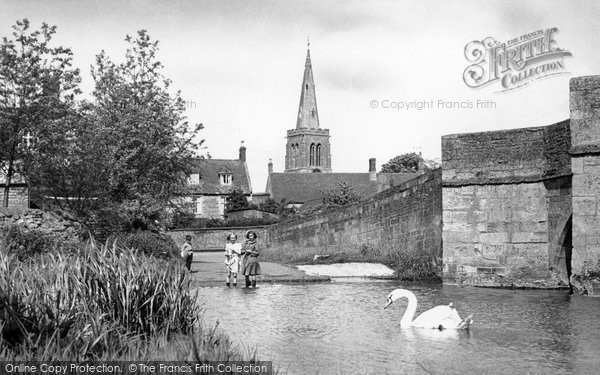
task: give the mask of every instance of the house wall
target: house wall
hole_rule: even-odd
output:
[[[29,208],[29,199],[30,199],[28,186],[23,185],[11,185],[9,192],[9,201],[8,208]],[[0,199],[3,199],[4,195],[4,190],[5,186],[0,183]]]
[[[198,197],[198,200],[201,201],[201,209],[198,213],[201,217],[214,218],[224,218],[224,202],[225,196],[216,195],[214,196],[204,196]]]
[[[226,195],[201,195],[199,196],[189,196],[178,199],[177,203],[180,205],[185,207],[190,213],[194,213],[197,218],[216,218],[220,219],[224,218],[225,199]],[[195,210],[194,207],[194,201],[195,203]]]

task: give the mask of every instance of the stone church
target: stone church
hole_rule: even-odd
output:
[[[300,95],[300,100],[295,129],[287,130],[285,168],[283,173],[277,173],[273,171],[273,163],[269,161],[266,191],[272,199],[279,201],[283,199],[296,206],[305,208],[322,203],[322,191],[339,188],[342,182],[349,184],[359,193],[369,196],[415,177],[416,173],[377,173],[375,168],[376,162],[374,158],[370,159],[368,171],[363,173],[332,173],[332,161],[329,129],[323,129],[320,125],[310,50],[308,47],[305,63]]]
[[[320,172],[331,172],[331,159],[329,137],[329,129],[322,129],[320,127],[310,53],[308,48],[307,53],[301,90],[298,114],[295,129],[291,129],[287,131],[287,137],[285,167],[285,172],[315,173]]]

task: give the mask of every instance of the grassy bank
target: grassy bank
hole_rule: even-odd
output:
[[[326,249],[308,248],[297,248],[292,251],[283,251],[278,248],[272,248],[264,249],[261,253],[262,260],[284,264],[295,265],[344,263],[353,262],[380,263],[384,264],[395,270],[397,277],[401,279],[414,280],[426,279],[428,280],[437,279],[441,273],[441,261],[430,255],[418,255],[412,252],[402,250],[386,249],[379,249],[363,243],[357,250],[350,249],[343,252],[333,252]]]
[[[58,246],[31,254],[17,242],[4,235],[0,240],[0,357],[4,360],[52,360],[56,361],[109,360],[144,360],[245,361],[257,360],[252,352],[237,350],[226,334],[216,327],[206,328],[199,322],[200,310],[197,296],[190,291],[190,278],[178,259],[166,260],[146,255],[139,251],[112,243],[102,246],[92,242],[65,250]],[[19,257],[20,252],[28,255]]]

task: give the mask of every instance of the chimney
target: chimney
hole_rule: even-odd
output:
[[[426,170],[426,167],[421,152],[419,152],[419,157],[417,173],[419,175],[425,174]]]
[[[376,159],[374,158],[370,158],[369,161],[369,170],[370,180],[373,181],[377,181],[376,166]]]
[[[269,159],[268,168],[268,172],[269,174],[273,173],[273,166],[272,159]]]
[[[246,162],[246,149],[244,145],[244,141],[241,141],[241,145],[239,149],[239,160],[243,162]]]

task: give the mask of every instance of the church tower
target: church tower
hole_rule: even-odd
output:
[[[306,173],[315,172],[331,172],[331,160],[329,138],[329,130],[320,128],[315,91],[315,88],[310,55],[310,50],[308,47],[306,58],[298,113],[297,117],[296,128],[287,131],[286,159],[285,160],[285,172],[302,172]]]

